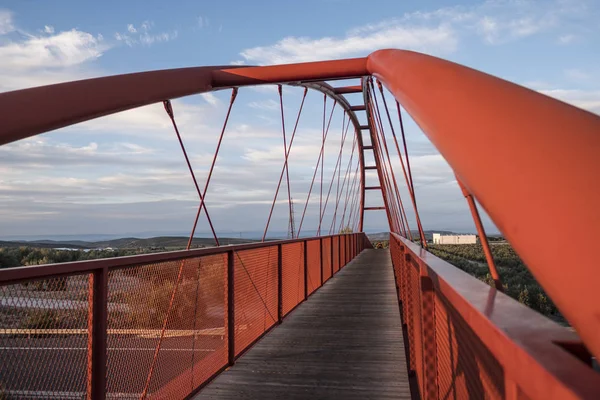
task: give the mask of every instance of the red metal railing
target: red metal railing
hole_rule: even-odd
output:
[[[323,284],[321,277],[331,275],[332,242],[351,242],[357,244],[345,254],[349,262],[367,245],[368,240],[363,233],[277,241],[59,264],[8,269],[0,271],[0,297],[3,309],[12,311],[3,315],[0,327],[1,393],[11,398],[119,397],[124,398],[185,398],[206,384],[211,378],[230,365],[255,342]],[[174,305],[170,307],[171,296],[175,285]],[[164,333],[161,329],[166,318],[167,324]],[[312,277],[310,289],[307,274]],[[324,249],[320,258],[321,241]],[[156,351],[158,360],[152,362]]]
[[[506,295],[442,260],[397,234],[391,234],[390,246],[394,271],[409,350],[407,354],[409,370],[416,374],[420,395],[425,399],[471,398],[525,399],[529,398],[558,399],[595,398],[600,392],[600,382],[597,372],[590,368],[591,358],[576,333],[563,327],[512,299]]]

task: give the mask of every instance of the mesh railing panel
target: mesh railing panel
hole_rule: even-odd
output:
[[[339,238],[340,237],[337,236],[333,237],[333,245],[332,249],[333,255],[333,270],[335,274],[340,268],[340,264],[339,243]]]
[[[278,299],[277,288],[277,262],[278,254],[277,245],[261,248],[234,252],[234,284],[235,346],[236,356],[242,352],[257,339],[277,321],[277,303]]]
[[[239,355],[277,322],[278,294],[278,248],[281,248],[281,285],[282,315],[286,314],[304,299],[305,249],[309,293],[321,286],[322,272],[325,279],[330,278],[332,266],[341,266],[349,260],[349,236],[332,237],[246,249],[223,249],[222,253],[168,261],[159,261],[163,255],[141,258],[155,261],[133,266],[124,266],[115,259],[103,260],[100,268],[92,262],[88,271],[97,271],[99,279],[97,288],[106,294],[106,393],[108,397],[139,398],[145,392],[149,398],[183,399],[228,365],[231,347],[228,336],[228,282],[232,282],[235,355]],[[91,326],[99,317],[92,318],[94,287],[91,272],[59,278],[0,285],[0,396],[11,398],[83,398],[87,396],[91,381],[99,382],[97,372],[92,376],[91,362],[92,348]],[[228,277],[228,255],[232,259],[233,277]],[[340,253],[346,258],[342,265],[339,259]],[[75,267],[85,267],[86,262]]]
[[[88,346],[88,320],[90,300],[89,275],[79,275],[0,286],[0,398],[53,398],[73,397],[84,398],[87,390]]]
[[[402,286],[401,278],[402,276],[402,259],[403,255],[400,250],[400,246],[394,238],[390,238],[390,251],[394,273],[396,286],[398,290],[399,301],[402,301],[402,294],[405,292],[401,290]]]
[[[307,284],[309,294],[315,291],[321,284],[321,267],[320,244],[320,239],[307,241]]]
[[[322,241],[322,258],[323,278],[323,282],[324,282],[331,278],[332,274],[332,266],[331,259],[332,255],[331,250],[332,252],[331,239],[329,238],[323,238]]]
[[[419,387],[423,388],[423,361],[422,357],[423,353],[422,347],[421,326],[421,307],[419,267],[412,259],[406,266],[409,276],[409,302],[411,321],[409,328],[409,343],[411,363],[411,367],[417,372],[417,376]]]
[[[225,365],[227,361],[227,306],[226,302],[227,284],[226,274],[227,256],[223,254],[113,270],[109,272],[108,285],[108,299],[118,303],[121,307],[108,310],[108,355],[107,392],[120,395],[142,393],[149,375],[148,394],[153,397],[168,398],[183,398],[196,387]],[[156,351],[163,329],[165,318],[167,322],[158,354]],[[153,371],[149,374],[154,357],[156,361]],[[167,315],[172,297],[173,305]]]
[[[346,265],[347,261],[346,252],[346,243],[344,235],[339,237],[340,251],[340,268],[341,268]]]
[[[435,298],[436,344],[438,355],[438,388],[440,398],[504,398],[504,373],[500,364],[464,320],[447,302],[438,292]]]
[[[289,312],[304,299],[304,242],[299,242],[285,245],[282,245],[282,312],[284,316]]]

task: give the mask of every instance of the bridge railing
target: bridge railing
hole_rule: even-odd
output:
[[[577,334],[523,305],[496,289],[462,271],[393,232],[390,238],[391,255],[408,345],[408,368],[416,376],[420,393],[423,399],[472,398],[497,398],[520,399],[535,398],[560,399],[595,398],[600,391],[600,383],[594,370],[589,368],[590,358]]]
[[[0,394],[12,398],[101,398],[108,397],[131,398],[184,398],[198,390],[214,376],[233,363],[242,353],[359,253],[369,243],[364,233],[357,233],[218,247],[0,270],[0,384]]]

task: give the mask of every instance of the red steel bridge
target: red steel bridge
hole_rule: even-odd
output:
[[[3,313],[0,322],[0,398],[284,398],[599,399],[600,375],[593,369],[594,357],[600,356],[600,274],[594,252],[600,223],[600,117],[511,83],[454,63],[410,51],[380,50],[364,58],[259,67],[201,67],[145,72],[58,84],[0,94],[0,145],[89,120],[155,103],[162,103],[179,143],[199,201],[187,250],[0,270],[0,297]],[[236,245],[220,244],[207,204],[212,175],[238,91],[254,85],[276,85],[281,116],[282,162],[261,241]],[[402,118],[406,111],[452,168],[473,217],[495,285],[489,286],[428,252],[417,201]],[[231,91],[230,102],[206,180],[199,183],[180,128],[173,99],[217,90]],[[481,205],[573,328],[565,328],[505,295],[477,209]],[[322,135],[316,141],[310,188],[292,201],[291,156],[307,93],[318,92],[322,110]],[[376,213],[384,213],[390,230],[390,250],[375,250],[363,232],[364,222]],[[284,207],[290,219],[288,240],[267,240],[273,209]],[[59,328],[49,320],[34,329],[21,326],[22,317],[41,308],[64,314]],[[199,218],[206,218],[217,246],[195,250],[191,245]],[[303,93],[295,119],[285,118],[284,101],[287,86]],[[342,130],[329,130],[334,110],[342,112]],[[328,143],[338,143],[340,150],[324,152]],[[324,168],[325,157],[335,160],[334,168]],[[307,209],[318,213],[308,225]],[[52,289],[67,284],[66,292]],[[45,288],[43,297],[34,288]]]

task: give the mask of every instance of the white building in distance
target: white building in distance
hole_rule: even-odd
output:
[[[472,234],[468,235],[442,235],[438,233],[433,233],[433,243],[436,244],[475,244],[477,241],[477,236]]]

